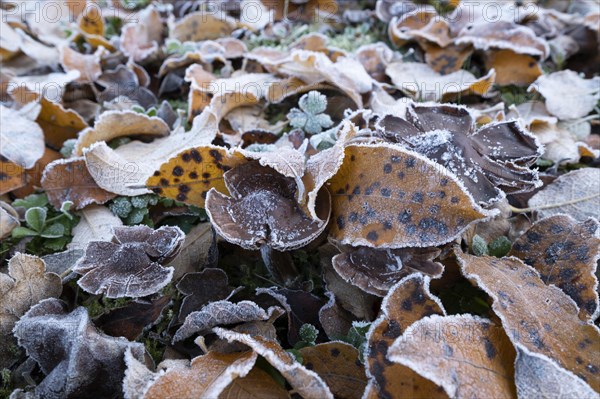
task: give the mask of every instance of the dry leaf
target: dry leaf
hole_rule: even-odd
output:
[[[216,238],[210,222],[202,223],[195,226],[187,233],[179,255],[169,265],[175,269],[173,277],[173,281],[177,281],[187,273],[191,273],[196,271],[205,266],[212,261],[214,247],[216,244]]]
[[[347,145],[343,165],[330,182],[329,190],[332,194],[332,218],[335,222],[330,230],[331,236],[343,244],[390,248],[434,246],[449,242],[459,235],[472,223],[492,215],[478,206],[459,180],[447,169],[414,152],[389,144],[365,145]],[[429,176],[425,181],[423,175]]]
[[[252,336],[247,334],[230,331],[217,327],[212,330],[222,339],[225,339],[230,342],[239,342],[248,346],[258,354],[266,359],[274,368],[278,370],[299,395],[306,399],[333,399],[333,395],[325,382],[314,372],[309,370],[298,362],[275,341],[259,336]]]
[[[420,101],[439,101],[452,99],[458,97],[473,95],[485,96],[492,87],[495,80],[495,72],[492,68],[485,77],[477,78],[467,70],[461,70],[445,75],[440,74],[426,64],[411,62],[398,62],[389,64],[386,69],[386,73],[391,79],[394,85],[405,94]]]
[[[543,355],[549,364],[566,369],[585,381],[593,389],[600,390],[600,350],[594,343],[600,339],[600,332],[597,327],[580,320],[578,316],[579,310],[573,300],[555,286],[547,286],[541,279],[537,271],[514,258],[477,257],[456,252],[464,274],[488,294],[493,300],[493,309],[500,318],[504,328],[517,350],[525,352]]]
[[[85,249],[90,241],[110,241],[113,236],[113,228],[123,226],[121,219],[112,213],[108,208],[95,205],[87,207],[79,212],[80,220],[78,224],[72,230],[73,239],[68,246],[71,249]]]
[[[594,321],[600,313],[598,291],[598,281],[596,277],[597,264],[600,257],[600,225],[596,219],[591,218],[579,223],[567,215],[555,215],[539,221],[535,224],[513,243],[512,249],[509,254],[519,258],[539,272],[542,280],[548,285],[554,285],[560,288],[576,302],[580,309],[579,316],[582,320]]]
[[[454,398],[490,397],[505,398],[516,398],[516,390],[513,379],[515,356],[515,351],[502,328],[495,325],[488,320],[469,315],[460,315],[446,316],[432,315],[416,322],[405,330],[389,349],[388,354],[389,359],[409,367],[424,377],[443,387],[448,396]]]
[[[332,262],[336,272],[346,281],[358,287],[367,293],[384,297],[390,289],[394,285],[405,277],[416,272],[435,278],[440,277],[443,271],[443,266],[439,263],[431,261],[439,255],[440,251],[434,248],[407,248],[394,250],[390,249],[377,249],[366,247],[353,247],[333,257]]]
[[[130,340],[134,341],[142,334],[143,330],[157,323],[161,317],[162,312],[169,304],[171,298],[166,296],[149,301],[138,299],[130,302],[125,306],[111,310],[111,311],[100,316],[96,321],[97,326],[106,334],[117,337],[124,337]]]
[[[3,201],[0,201],[0,240],[1,240],[7,237],[11,234],[12,230],[20,225],[18,213],[9,205]]]
[[[224,174],[224,183],[232,197],[225,196],[212,187],[206,198],[206,210],[217,233],[228,241],[248,249],[257,249],[264,244],[281,251],[299,248],[314,240],[326,227],[329,214],[329,198],[323,196],[324,200],[318,211],[319,220],[314,220],[303,212],[296,201],[298,187],[294,179],[281,175],[271,168],[261,166],[256,162],[250,162],[237,166]]]
[[[231,18],[224,16],[223,13],[195,12],[187,15],[171,26],[170,27],[169,36],[182,42],[188,41],[195,42],[206,40],[216,39],[229,36],[236,26],[236,22]]]
[[[97,397],[111,397],[119,394],[125,370],[124,354],[127,349],[131,350],[135,358],[141,361],[144,357],[145,349],[141,343],[132,343],[123,338],[115,338],[102,334],[91,322],[86,309],[80,306],[68,314],[66,303],[57,299],[47,299],[38,304],[26,313],[16,325],[14,331],[20,346],[24,347],[31,358],[37,362],[45,377],[33,390],[34,397],[52,397],[77,398],[92,392]]]
[[[131,21],[124,25],[121,31],[120,44],[121,51],[126,55],[133,58],[134,62],[144,61],[158,51],[158,43],[162,40],[163,25],[161,21],[159,12],[154,6],[150,6],[138,13],[135,23],[129,18],[125,19]]]
[[[15,348],[16,342],[12,335],[12,331],[15,324],[28,309],[44,299],[59,297],[62,291],[62,285],[60,277],[53,273],[47,273],[44,261],[36,256],[18,253],[8,261],[8,274],[0,273],[0,336],[3,342],[0,348],[0,367],[10,367],[15,360],[10,348]]]
[[[12,162],[0,159],[0,181],[2,185],[0,189],[0,195],[2,195],[24,186],[27,184],[27,175],[24,169],[20,166]]]
[[[600,206],[600,169],[594,168],[585,168],[573,171],[560,176],[554,181],[540,190],[529,199],[528,206],[537,210],[539,216],[543,218],[558,214],[567,214],[575,219],[579,221],[583,221],[590,217],[598,218]]]
[[[320,376],[330,389],[334,396],[341,399],[361,398],[367,382],[364,367],[359,358],[359,351],[352,346],[348,344],[340,342],[330,342],[300,349],[304,367],[315,372]]]
[[[391,288],[381,305],[381,313],[377,320],[373,322],[367,334],[367,347],[365,355],[367,361],[366,370],[370,381],[364,396],[366,398],[386,397],[399,399],[418,396],[425,398],[442,398],[446,397],[443,390],[430,381],[403,365],[391,362],[388,358],[388,352],[395,339],[401,336],[406,329],[418,320],[431,315],[445,315],[445,311],[439,299],[431,294],[429,290],[429,283],[430,279],[419,274],[413,274],[405,278]]]
[[[83,208],[91,204],[102,204],[114,198],[116,195],[108,192],[100,188],[96,183],[88,171],[84,158],[59,159],[47,165],[44,171],[41,183],[42,187],[47,193],[49,201],[56,209],[60,209],[62,204],[66,201],[73,201],[73,209],[78,210]]]
[[[560,119],[575,119],[583,117],[593,111],[600,99],[600,77],[595,77],[591,79],[585,79],[579,76],[576,72],[569,70],[565,70],[546,75],[542,75],[529,87],[528,91],[534,91],[539,93],[544,96],[546,106],[549,112]]]
[[[259,368],[255,367],[244,377],[233,380],[221,393],[219,397],[225,399],[235,398],[242,399],[288,399],[290,396],[286,389],[277,382],[266,372]]]
[[[0,105],[0,136],[2,143],[0,150],[1,156],[26,169],[32,168],[39,159],[43,156],[45,147],[43,131],[35,121],[40,109],[34,102],[20,110],[16,110]]]
[[[156,230],[143,225],[138,226],[114,227],[114,233],[113,242],[93,241],[88,244],[85,251],[85,256],[78,261],[73,268],[74,272],[82,275],[77,284],[86,291],[95,294],[103,294],[109,298],[134,297],[143,297],[157,292],[170,282],[173,274],[173,268],[161,266],[173,259],[179,253],[185,235],[178,227],[164,226]],[[123,263],[128,268],[123,268]]]
[[[211,302],[227,299],[235,290],[230,287],[226,273],[221,269],[213,268],[209,268],[197,273],[188,273],[177,283],[176,287],[179,292],[185,296],[181,304],[178,316],[179,322],[183,322],[189,314],[204,307],[206,305]]]
[[[522,86],[527,86],[536,80],[543,72],[541,66],[535,58],[529,55],[516,53],[511,50],[500,50],[496,51],[491,51],[486,54],[485,61],[487,69],[494,69],[496,73],[495,83],[501,86],[513,85]]]
[[[186,318],[183,325],[178,329],[173,338],[174,343],[187,338],[195,334],[203,335],[209,333],[213,327],[247,322],[273,320],[280,316],[283,312],[281,308],[275,306],[267,309],[267,311],[259,307],[256,303],[249,301],[242,301],[238,303],[234,303],[223,300],[211,302],[204,306],[201,310],[190,313]]]

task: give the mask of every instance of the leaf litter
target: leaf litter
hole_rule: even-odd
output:
[[[0,396],[13,398],[154,397],[347,398],[597,397],[600,392],[598,266],[600,255],[600,94],[598,70],[598,11],[593,2],[523,2],[299,0],[277,2],[258,0],[208,2],[136,0],[36,2],[3,3],[0,40],[0,338]],[[50,6],[59,12],[56,19],[47,19]]]

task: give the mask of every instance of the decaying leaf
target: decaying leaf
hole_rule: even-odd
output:
[[[554,285],[560,288],[576,302],[580,310],[579,317],[583,320],[595,320],[600,312],[598,293],[598,281],[596,277],[597,264],[600,257],[600,226],[597,220],[592,218],[579,222],[566,215],[555,215],[539,221],[514,242],[510,253],[538,271],[542,280],[548,285]]]
[[[34,103],[30,105],[20,110],[16,110],[0,105],[0,137],[2,141],[2,146],[0,146],[0,154],[1,156],[26,169],[32,168],[35,164],[42,156],[45,148],[43,131],[38,124],[34,122],[41,108]]]
[[[409,368],[400,364],[391,362],[388,358],[388,351],[396,339],[401,336],[406,329],[418,320],[433,315],[445,315],[445,311],[439,299],[431,294],[429,290],[429,278],[418,274],[413,274],[405,278],[392,287],[382,303],[380,316],[372,324],[367,335],[367,348],[365,352],[367,374],[369,381],[364,397],[369,398],[385,397],[398,399],[417,396],[425,398],[432,397],[445,397],[444,391],[429,380],[421,376]]]
[[[144,329],[158,322],[164,309],[168,306],[170,299],[167,295],[163,297],[149,301],[137,299],[129,303],[123,307],[117,308],[99,317],[96,321],[97,326],[106,334],[117,337],[124,337],[132,341],[137,339],[142,333]]]
[[[470,398],[476,396],[506,398],[516,398],[516,388],[513,380],[515,356],[515,351],[510,341],[501,327],[496,326],[488,320],[469,315],[460,315],[446,316],[432,315],[416,322],[405,330],[389,349],[388,358],[395,362],[401,363],[444,388],[450,398]]]
[[[476,95],[485,96],[495,82],[495,72],[493,69],[486,75],[480,78],[476,78],[473,74],[465,70],[461,70],[445,75],[441,75],[427,65],[420,63],[397,62],[389,65],[386,69],[386,74],[389,76],[396,87],[409,96],[420,101],[441,101],[463,96]]]
[[[590,113],[596,106],[600,97],[600,77],[596,77],[591,79],[585,79],[579,76],[576,72],[569,70],[565,70],[541,76],[530,86],[528,90],[538,92],[544,96],[546,106],[549,112],[560,119],[575,119],[583,117]]]
[[[258,354],[266,359],[274,368],[278,370],[294,389],[298,393],[304,398],[309,399],[333,399],[333,396],[329,388],[322,378],[316,373],[308,369],[296,361],[291,354],[285,351],[276,341],[270,340],[260,336],[254,336],[242,333],[231,331],[216,327],[212,330],[222,339],[225,339],[230,342],[239,342],[248,346]]]
[[[359,352],[352,346],[348,344],[340,342],[330,342],[314,346],[300,349],[304,367],[317,373],[327,385],[335,397],[347,399],[354,398],[361,398],[367,382],[363,365],[359,359]]]
[[[544,284],[537,271],[514,257],[499,259],[487,256],[477,257],[461,253],[456,251],[463,273],[489,295],[493,300],[493,309],[500,318],[505,331],[517,350],[529,353],[542,355],[549,364],[571,372],[596,391],[600,390],[600,377],[599,368],[600,350],[594,343],[600,339],[600,332],[597,327],[578,318],[579,309],[574,301],[557,287]],[[530,381],[534,385],[540,382]]]
[[[379,124],[381,135],[389,141],[401,144],[444,166],[458,177],[478,203],[488,205],[502,198],[504,192],[511,193],[529,192],[541,184],[535,171],[529,168],[541,154],[541,149],[535,137],[521,127],[518,121],[506,121],[490,123],[477,130],[475,126],[475,119],[467,108],[451,105],[425,104],[414,104],[407,109],[406,120],[392,116],[385,117]]]
[[[207,196],[206,209],[217,232],[228,241],[249,249],[256,249],[265,244],[276,250],[288,250],[302,247],[316,238],[326,227],[329,214],[328,198],[324,195],[324,203],[318,211],[319,220],[314,220],[302,211],[296,200],[298,187],[294,179],[283,176],[271,168],[262,166],[255,162],[249,162],[224,173],[224,183],[232,197],[225,196],[212,187]]]
[[[92,392],[98,396],[112,396],[119,392],[125,369],[124,356],[125,350],[130,349],[138,360],[143,360],[145,350],[141,343],[132,343],[123,338],[114,338],[103,334],[91,323],[86,308],[78,307],[69,314],[65,303],[57,299],[46,299],[27,312],[15,326],[14,333],[18,340],[19,345],[25,348],[29,356],[37,362],[46,378],[34,388],[35,397],[58,397],[73,398],[80,397],[87,392]]]
[[[537,211],[540,217],[546,217],[558,214],[567,214],[575,219],[579,221],[583,221],[590,217],[599,218],[598,209],[600,209],[600,169],[594,168],[583,168],[565,174],[559,177],[550,184],[544,187],[529,199],[528,205]]]
[[[2,184],[0,188],[0,195],[2,195],[24,186],[27,184],[27,175],[24,169],[20,166],[12,162],[8,161],[4,161],[0,159],[0,181]]]
[[[431,261],[439,255],[439,250],[432,248],[379,249],[364,247],[354,247],[337,255],[331,260],[335,270],[344,280],[353,284],[368,293],[379,296],[384,297],[392,286],[410,274],[418,272],[433,278],[440,277],[443,271],[443,266],[439,263]]]
[[[173,342],[177,342],[187,338],[195,334],[203,335],[209,333],[213,327],[248,322],[263,320],[274,320],[284,312],[281,308],[274,306],[267,309],[266,311],[253,302],[249,301],[243,301],[236,303],[223,300],[208,303],[199,311],[194,311],[187,316],[182,326],[178,329],[173,338]]]
[[[173,267],[164,267],[160,264],[167,263],[177,255],[180,249],[185,235],[178,227],[164,226],[156,230],[143,225],[128,227],[118,227],[114,228],[113,242],[93,241],[88,244],[83,258],[78,261],[72,270],[82,275],[77,284],[86,291],[95,294],[103,293],[107,298],[132,297],[141,297],[155,293],[170,282],[173,274]]]
[[[185,296],[180,307],[178,318],[180,322],[184,321],[188,315],[194,311],[199,310],[210,302],[227,299],[235,290],[228,285],[228,279],[226,274],[223,270],[215,268],[209,268],[197,273],[187,273],[177,284],[177,290]]]
[[[60,209],[61,205],[66,201],[71,201],[75,210],[81,209],[91,204],[102,204],[114,198],[115,194],[109,193],[98,186],[90,174],[83,158],[72,158],[67,160],[63,159],[54,161],[45,167],[41,185],[47,193],[49,201],[56,209]]]
[[[343,164],[330,183],[329,189],[332,194],[332,218],[335,222],[330,229],[331,236],[343,244],[390,248],[435,246],[452,240],[459,235],[473,222],[492,215],[478,206],[455,175],[447,169],[412,151],[390,144],[362,145],[347,145]],[[425,181],[423,175],[429,176]]]
[[[113,229],[124,225],[120,218],[112,213],[108,208],[96,205],[91,205],[79,212],[80,220],[78,224],[72,229],[73,238],[69,246],[70,249],[84,249],[90,241],[110,241],[113,236]]]
[[[221,393],[221,397],[226,398],[230,398],[267,399],[285,399],[290,397],[289,392],[278,382],[273,379],[268,373],[255,366],[244,378],[237,378],[230,383]]]
[[[211,226],[208,222],[193,227],[186,235],[180,252],[174,260],[169,265],[175,269],[172,280],[177,281],[187,273],[191,273],[195,272],[201,268],[207,266],[213,259],[214,251],[216,244],[216,238]]]
[[[62,285],[60,277],[53,273],[48,273],[43,260],[35,256],[18,253],[8,262],[8,274],[0,273],[0,336],[3,342],[0,348],[0,367],[10,367],[15,360],[11,354],[11,349],[15,347],[16,342],[12,335],[12,329],[21,316],[34,305],[45,299],[59,297],[62,291]]]

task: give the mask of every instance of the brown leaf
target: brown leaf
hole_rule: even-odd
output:
[[[189,314],[196,310],[200,310],[202,307],[210,302],[227,299],[235,289],[229,286],[227,275],[222,269],[213,268],[209,268],[197,273],[188,273],[177,283],[176,287],[179,292],[185,296],[183,300],[179,311],[178,320],[182,323]]]
[[[444,388],[449,397],[456,398],[488,397],[501,398],[516,398],[516,388],[513,380],[515,356],[515,351],[502,328],[494,325],[489,320],[469,315],[460,315],[446,316],[432,315],[416,322],[406,329],[402,336],[396,340],[389,350],[388,357],[392,361],[401,363]]]
[[[0,273],[0,336],[3,342],[0,348],[0,367],[9,367],[14,361],[10,353],[11,347],[15,346],[16,342],[12,335],[12,329],[21,316],[31,307],[44,299],[55,297],[59,297],[62,291],[62,283],[60,277],[53,273],[47,273],[44,261],[36,256],[18,253],[8,261],[8,274]]]
[[[496,72],[496,84],[503,86],[510,85],[527,86],[535,81],[543,72],[541,66],[535,58],[529,55],[515,53],[514,51],[506,49],[507,50],[498,50],[486,52],[485,62],[487,70],[493,68]]]
[[[331,236],[343,244],[390,248],[435,246],[451,241],[462,233],[470,224],[492,214],[479,207],[455,176],[448,170],[418,154],[390,144],[362,145],[347,145],[343,164],[330,183],[329,189],[332,194],[332,218],[335,222],[330,229]]]
[[[387,357],[390,346],[394,343],[395,339],[401,336],[406,329],[418,320],[431,315],[444,315],[445,311],[438,298],[433,296],[429,291],[429,278],[418,274],[413,274],[403,279],[392,288],[382,303],[380,316],[371,326],[367,335],[367,348],[365,355],[367,363],[366,370],[370,381],[364,397],[373,398],[382,397],[402,399],[407,397],[438,398],[447,398],[443,390],[430,381],[403,365],[391,362]]]
[[[320,220],[314,220],[302,211],[296,200],[298,187],[294,179],[281,175],[272,168],[261,166],[256,162],[249,162],[238,166],[224,174],[224,182],[232,197],[222,194],[214,188],[209,191],[206,201],[206,210],[217,233],[228,241],[247,249],[257,249],[264,244],[281,251],[302,247],[317,238],[326,227],[329,214],[329,198],[324,194],[322,205],[317,211]]]
[[[31,358],[37,362],[45,377],[34,389],[34,397],[53,397],[76,398],[91,392],[98,397],[111,397],[119,394],[125,370],[124,354],[127,349],[131,350],[134,357],[140,361],[144,358],[145,350],[141,343],[132,343],[123,338],[115,338],[102,334],[91,322],[85,307],[78,307],[68,314],[66,303],[54,298],[44,300],[26,313],[16,325],[14,331],[20,345],[24,347]]]
[[[299,394],[306,399],[333,399],[333,395],[325,382],[314,372],[309,370],[296,361],[292,355],[287,352],[275,341],[264,338],[260,336],[253,336],[216,327],[212,330],[222,339],[225,339],[230,342],[239,342],[248,346],[258,354],[266,359],[273,367],[277,369],[294,389]]]
[[[219,399],[285,399],[290,397],[288,392],[266,372],[259,368],[255,367],[244,377],[234,379],[221,393]]]
[[[63,202],[68,201],[73,201],[73,209],[78,210],[83,208],[91,204],[102,204],[116,197],[116,195],[100,188],[96,183],[90,174],[86,166],[84,158],[72,158],[70,159],[62,159],[54,161],[45,168],[41,183],[42,187],[47,193],[49,201],[56,209],[60,209]]]
[[[0,181],[2,184],[0,188],[0,195],[2,195],[24,186],[27,184],[27,175],[24,169],[18,165],[12,162],[0,159]]]
[[[332,263],[335,270],[344,280],[358,287],[367,293],[384,297],[392,286],[410,274],[417,272],[435,278],[440,277],[443,271],[443,266],[439,263],[431,261],[438,256],[440,251],[434,248],[409,248],[392,250],[388,249],[377,249],[366,247],[352,247],[333,258]]]
[[[173,267],[163,267],[161,263],[167,263],[175,257],[179,251],[185,235],[178,227],[164,226],[154,230],[144,225],[114,228],[113,242],[93,241],[87,245],[85,256],[79,260],[73,268],[74,272],[82,275],[77,284],[86,291],[95,294],[103,294],[109,298],[132,297],[143,297],[157,292],[171,281],[173,271]],[[122,268],[123,263],[128,268]]]
[[[154,55],[158,50],[164,28],[159,12],[156,7],[150,6],[138,13],[134,21],[128,18],[129,22],[124,25],[121,31],[120,44],[121,51],[127,56],[132,57],[135,62],[143,61]]]
[[[204,335],[210,332],[213,327],[223,325],[227,325],[257,321],[274,320],[282,314],[283,310],[276,306],[270,307],[266,311],[253,302],[249,301],[242,301],[238,303],[234,303],[224,300],[207,303],[200,311],[194,311],[187,316],[183,324],[177,331],[173,337],[173,343],[177,342],[187,338],[195,334]]]
[[[173,277],[174,282],[182,278],[185,274],[195,272],[208,265],[212,260],[216,252],[216,238],[214,234],[210,222],[202,223],[195,226],[187,233],[179,255],[169,265],[175,269]],[[168,212],[163,211],[163,215]]]
[[[555,286],[547,286],[541,279],[537,271],[516,258],[475,257],[455,251],[465,276],[473,281],[493,299],[493,309],[500,318],[504,328],[517,350],[542,355],[550,362],[575,374],[596,391],[600,390],[600,349],[594,343],[600,339],[600,333],[597,327],[580,320],[578,316],[578,309],[574,301]]]
[[[600,226],[597,220],[591,218],[579,223],[567,215],[555,215],[537,222],[518,239],[513,244],[510,255],[516,256],[538,271],[542,280],[548,285],[554,285],[560,288],[576,302],[579,307],[579,317],[585,321],[594,321],[600,312],[596,273],[597,265],[600,258]]]
[[[96,321],[97,326],[108,335],[117,337],[121,336],[133,341],[138,338],[146,327],[157,323],[163,311],[168,305],[171,297],[165,296],[152,301],[139,300],[135,300],[122,307],[114,309],[109,312],[102,315]]]
[[[91,205],[82,210],[78,213],[80,217],[80,221],[72,230],[73,239],[68,246],[71,249],[85,249],[90,241],[110,241],[113,236],[113,228],[123,226],[123,223],[119,217],[115,215],[106,207],[95,205]]]
[[[171,38],[179,40],[181,42],[190,41],[195,42],[203,40],[207,40],[216,39],[229,36],[236,26],[235,20],[224,15],[224,13],[202,12],[195,12],[187,15],[171,26],[169,34]]]
[[[340,342],[329,342],[313,346],[300,349],[304,367],[317,373],[328,386],[335,397],[342,399],[361,398],[367,382],[364,367],[359,358],[359,351],[352,346],[348,344]]]

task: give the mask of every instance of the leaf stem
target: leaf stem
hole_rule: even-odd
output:
[[[522,208],[517,208],[509,205],[512,212],[515,213],[526,213],[535,211],[555,208],[565,206],[572,205],[581,202],[587,201],[595,198],[600,196],[600,193],[589,196],[579,198],[559,203],[544,205],[536,207]]]

